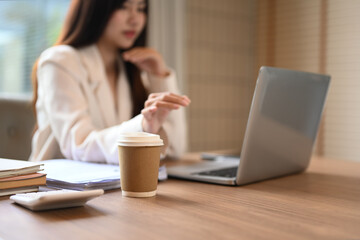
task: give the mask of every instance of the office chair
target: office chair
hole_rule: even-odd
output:
[[[28,160],[31,152],[31,142],[35,121],[32,110],[31,105],[31,96],[25,95],[16,95],[0,94],[0,158],[6,158],[24,160]]]

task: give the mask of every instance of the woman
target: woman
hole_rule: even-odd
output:
[[[160,54],[154,50],[145,47],[147,4],[145,0],[77,0],[72,2],[61,34],[56,44],[42,53],[33,69],[34,107],[37,118],[37,128],[33,137],[31,160],[38,161],[47,159],[62,158],[93,162],[118,163],[116,140],[120,133],[142,131],[159,134],[164,140],[167,154],[177,157],[185,150],[185,120],[182,108],[191,103],[187,96],[179,96],[173,71],[169,70]]]

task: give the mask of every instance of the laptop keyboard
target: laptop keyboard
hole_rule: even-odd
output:
[[[217,170],[207,171],[196,173],[196,175],[212,176],[223,177],[231,178],[236,177],[238,167],[232,167],[230,168],[221,169]]]

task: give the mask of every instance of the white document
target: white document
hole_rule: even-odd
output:
[[[91,163],[71,160],[59,159],[51,160],[42,161],[44,164],[44,172],[47,173],[47,185],[50,187],[64,188],[77,190],[102,189],[106,190],[120,188],[120,170],[118,165],[114,165],[95,163]],[[167,179],[167,174],[165,166],[159,168],[159,180],[163,180]]]

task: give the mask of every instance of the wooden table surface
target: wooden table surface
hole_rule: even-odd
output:
[[[0,197],[0,239],[67,239],[207,239],[354,239],[360,239],[360,163],[327,159],[313,158],[308,170],[304,173],[239,187],[231,187],[171,179],[158,184],[158,196],[144,199],[122,197],[120,189],[109,191],[104,195],[91,201],[84,207],[72,208],[39,212],[32,212],[15,204],[7,197]]]

